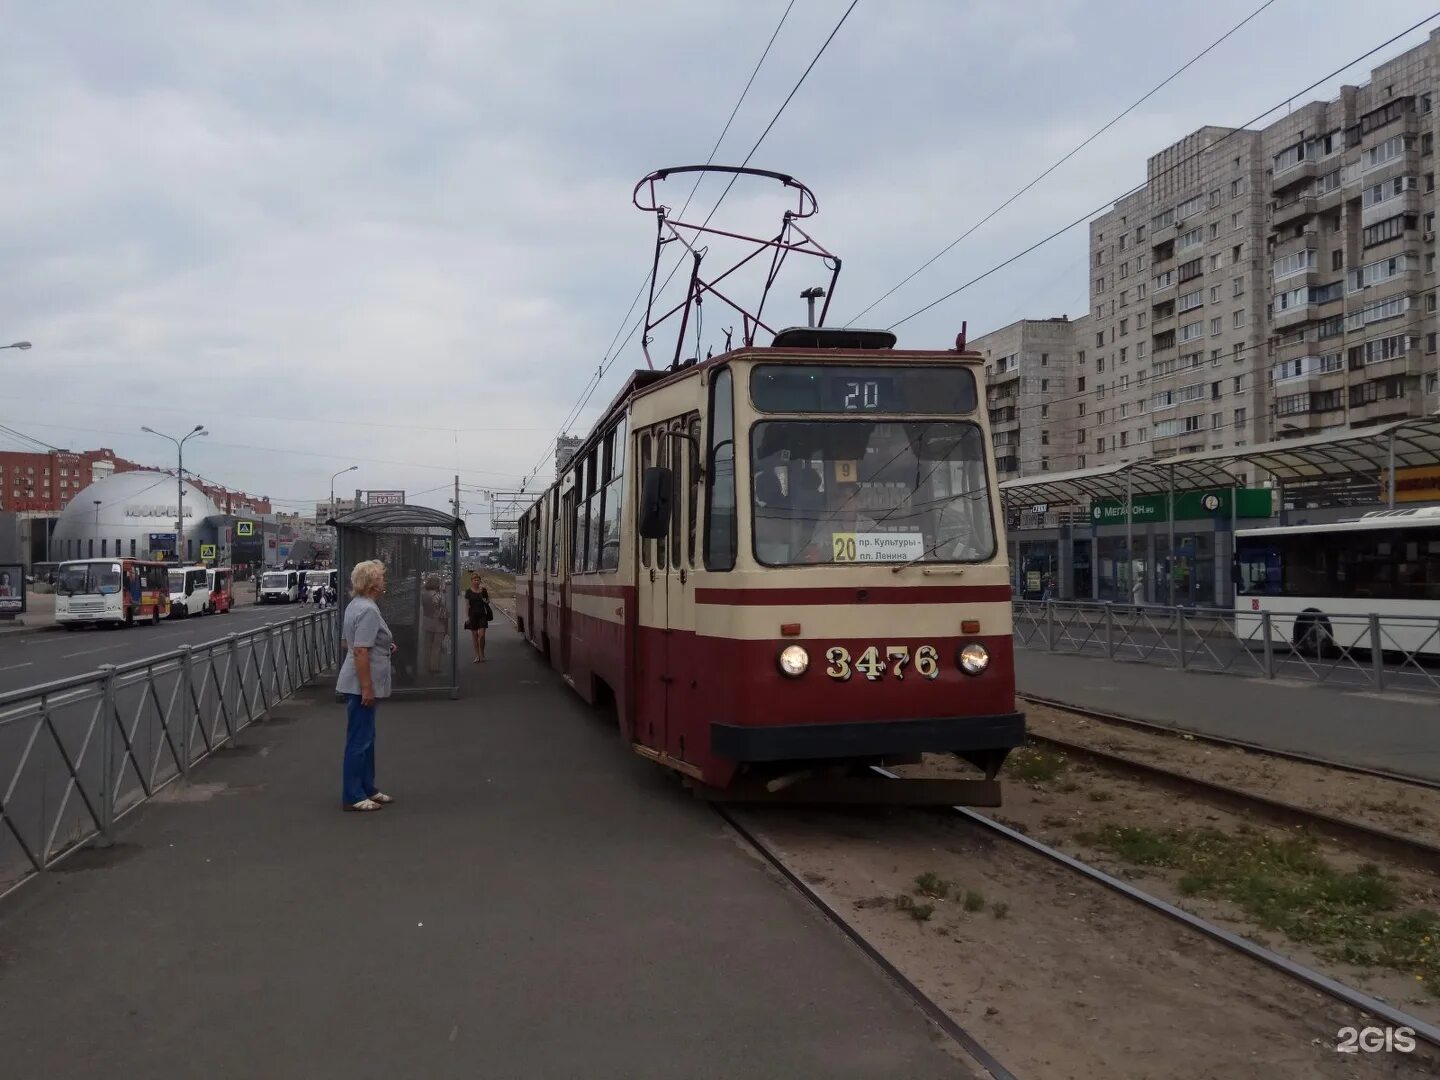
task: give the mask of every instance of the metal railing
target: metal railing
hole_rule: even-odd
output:
[[[93,839],[110,843],[118,818],[191,769],[218,747],[233,743],[239,732],[332,665],[337,652],[335,612],[325,610],[212,641],[32,687],[0,693],[0,863],[0,897]]]
[[[1123,661],[1162,664],[1180,669],[1245,675],[1254,677],[1298,679],[1373,690],[1440,693],[1440,617],[1384,613],[1352,614],[1260,610],[1250,611],[1104,603],[1018,600],[1013,603],[1013,635],[1016,646]]]

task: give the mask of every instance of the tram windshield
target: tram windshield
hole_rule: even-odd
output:
[[[993,557],[996,548],[982,430],[975,423],[960,421],[776,421],[759,422],[752,430],[752,487],[755,554],[760,563],[773,566],[839,562],[882,563],[985,561]]]

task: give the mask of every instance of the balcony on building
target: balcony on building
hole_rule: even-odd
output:
[[[1303,302],[1278,312],[1272,309],[1271,318],[1271,324],[1273,329],[1278,332],[1296,328],[1317,318],[1318,304]]]
[[[1306,229],[1297,234],[1293,234],[1277,239],[1271,255],[1272,263],[1286,256],[1308,249],[1318,250],[1321,246],[1321,237],[1317,229]]]
[[[1398,396],[1379,398],[1373,401],[1352,402],[1348,415],[1352,426],[1385,422],[1419,415],[1425,398],[1418,391]]]
[[[1367,227],[1401,214],[1419,214],[1421,210],[1421,192],[1417,189],[1409,189],[1384,201],[1363,208],[1361,214],[1361,226]]]
[[[1175,232],[1173,224],[1164,231],[1169,238],[1157,243],[1159,239],[1152,236],[1151,249],[1151,267],[1157,267],[1173,259],[1175,255]]]
[[[1298,194],[1288,193],[1283,197],[1286,201],[1276,200],[1272,205],[1272,227],[1278,229],[1297,223],[1304,219],[1314,216],[1318,209],[1316,196],[1303,189]],[[1330,193],[1338,198],[1338,191]]]
[[[1313,158],[1303,158],[1274,171],[1271,180],[1271,189],[1277,196],[1300,183],[1313,180],[1319,170],[1319,162]]]

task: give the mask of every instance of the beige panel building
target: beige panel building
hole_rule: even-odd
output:
[[[1076,427],[1085,466],[1243,446],[1263,439],[1264,378],[1268,367],[1263,312],[1268,297],[1263,276],[1265,182],[1262,137],[1256,132],[1207,126],[1149,159],[1146,185],[1091,222],[1091,293],[1093,337],[1087,363],[1076,370],[1089,394]]]
[[[985,356],[988,407],[999,480],[1077,468],[1076,415],[1078,406],[1076,372],[1084,356],[1084,343],[1090,322],[1088,316],[1074,321],[1064,317],[1021,320],[971,341],[969,347]]]
[[[1435,113],[1431,99],[1440,71],[1440,35],[1375,69],[1368,85],[1344,88],[1336,101],[1312,103],[1266,129],[1264,136],[1269,168],[1269,285],[1271,425],[1269,436],[1278,439],[1434,413],[1440,404],[1437,388],[1435,269]]]
[[[1074,407],[1076,467],[1228,448],[1434,413],[1440,409],[1440,358],[1436,351],[1434,93],[1440,78],[1440,31],[1428,41],[1375,69],[1364,86],[1345,87],[1335,101],[1310,103],[1260,131],[1203,127],[1149,159],[1146,184],[1090,223],[1091,328],[1086,361],[1075,366],[1074,381],[1086,395]]]

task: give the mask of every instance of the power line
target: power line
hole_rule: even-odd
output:
[[[1026,184],[1003,201],[897,284],[846,322],[846,327],[854,323],[922,273],[976,231],[1032,189],[1158,92],[1272,5],[1276,0],[1265,0],[1256,9],[1153,87]]]
[[[892,330],[942,303],[1022,258],[1026,255],[1102,213],[1123,199],[1138,192],[1201,155],[1212,152],[1228,139],[1305,94],[1387,47],[1415,30],[1440,17],[1440,12],[1435,12],[1329,73],[1238,127],[1230,129],[1217,141],[1178,160],[1151,178],[1111,199],[959,286],[886,327]]]
[[[557,431],[557,439],[576,420],[614,361],[612,351],[650,280],[650,271],[642,277],[636,293],[604,353],[596,374],[587,381],[587,390],[583,392],[578,404],[571,409]],[[789,0],[780,18],[712,148],[705,164],[711,164],[773,46],[796,1]],[[706,175],[702,172],[698,175],[680,211],[680,217],[684,214]],[[537,474],[553,451],[553,445],[545,451],[540,460],[528,475],[527,480]],[[619,348],[623,348],[633,334],[633,329]]]
[[[849,5],[776,111],[741,163],[740,168],[746,167],[807,79],[857,5],[860,0],[852,0]],[[602,365],[594,381],[573,414],[576,420],[610,368],[644,321],[642,316],[633,326],[608,364]],[[708,225],[738,179],[739,174],[732,174],[731,178],[702,223],[702,229]],[[677,260],[655,293],[657,298],[663,294],[684,260],[683,254]],[[553,447],[548,450],[527,480],[532,479],[553,451]],[[786,15],[790,12],[787,6]]]

